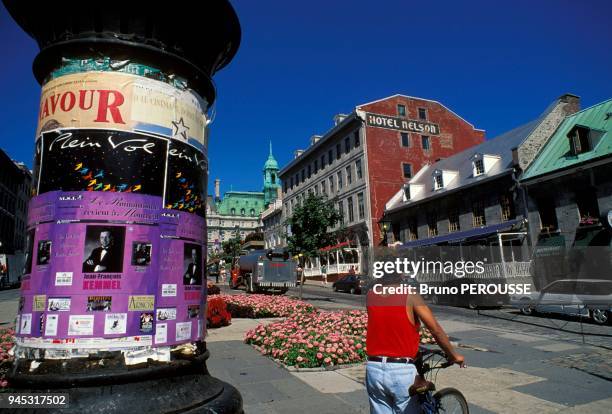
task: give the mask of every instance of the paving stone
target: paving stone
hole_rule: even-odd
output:
[[[579,345],[567,343],[554,343],[550,344],[537,346],[534,346],[535,349],[541,350],[547,352],[562,352],[572,350],[580,349],[582,347]]]
[[[606,394],[589,389],[583,388],[578,388],[573,385],[562,382],[563,378],[559,378],[555,381],[544,381],[522,386],[513,387],[512,390],[533,396],[543,400],[554,401],[559,404],[563,404],[567,406],[574,406],[580,404],[585,404],[590,402],[608,398],[612,395],[612,391]]]

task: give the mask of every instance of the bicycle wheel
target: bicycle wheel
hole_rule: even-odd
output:
[[[438,408],[438,413],[451,414],[469,414],[469,408],[466,399],[460,391],[454,388],[445,388],[440,390],[434,394],[434,399],[436,400]]]

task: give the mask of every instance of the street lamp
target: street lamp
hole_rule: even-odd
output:
[[[391,221],[387,219],[383,216],[378,222],[378,225],[380,230],[382,234],[382,238],[381,245],[385,247],[388,246],[388,242],[387,233],[391,227]]]

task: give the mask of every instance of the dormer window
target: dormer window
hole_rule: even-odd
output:
[[[434,175],[433,179],[434,183],[434,190],[436,190],[440,189],[444,187],[443,179],[443,175],[441,173],[439,174]]]
[[[404,188],[404,201],[410,201],[411,197],[410,186],[408,185],[407,184]]]
[[[481,175],[485,173],[484,160],[481,158],[480,158],[473,161],[474,175],[475,176]]]
[[[399,104],[397,106],[397,110],[398,116],[403,117],[407,116],[406,115],[406,109],[405,105]]]
[[[577,155],[591,151],[596,147],[605,131],[596,130],[576,124],[569,132],[567,135],[570,145],[570,151],[572,155]]]

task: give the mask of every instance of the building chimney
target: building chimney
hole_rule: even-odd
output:
[[[294,159],[295,159],[301,156],[304,152],[304,150],[302,149],[298,149],[294,151]]]
[[[214,182],[215,184],[214,192],[215,196],[215,200],[218,201],[220,200],[220,179],[218,178],[216,178]]]
[[[334,121],[334,125],[336,126],[342,122],[348,115],[346,114],[336,114],[333,119]]]

